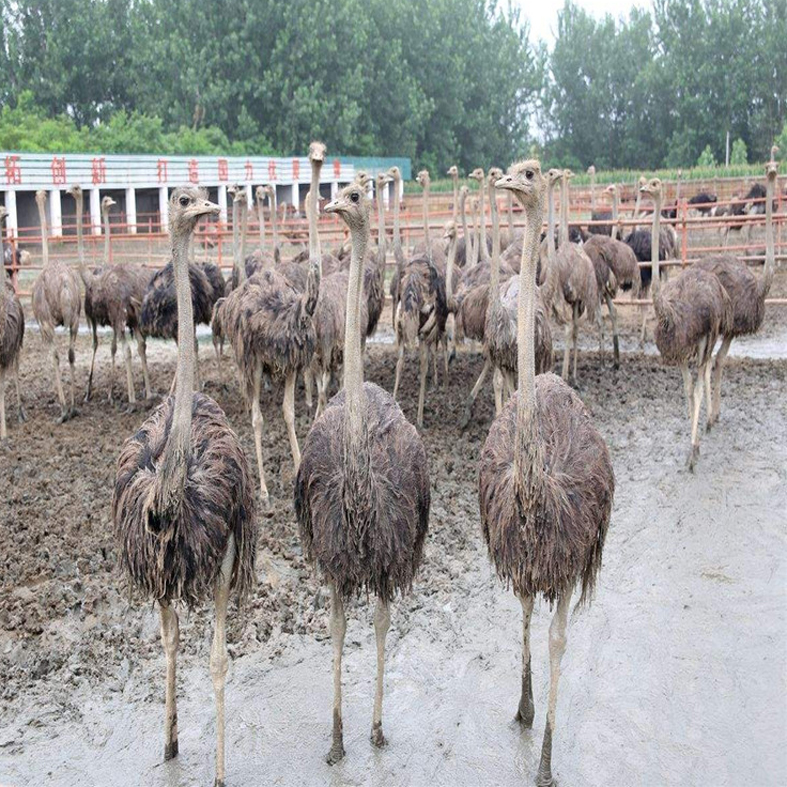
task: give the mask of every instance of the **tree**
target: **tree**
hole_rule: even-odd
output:
[[[730,161],[730,165],[744,165],[748,163],[748,156],[746,143],[742,139],[738,138],[733,142],[732,147]]]
[[[715,167],[717,163],[710,145],[706,145],[699,157],[697,161],[697,167]]]

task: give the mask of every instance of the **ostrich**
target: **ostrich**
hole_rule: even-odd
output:
[[[217,737],[215,786],[223,787],[225,776],[225,720],[224,697],[227,667],[225,628],[229,593],[234,588],[242,599],[253,584],[257,532],[254,507],[253,484],[243,449],[219,405],[209,397],[192,392],[196,362],[191,341],[194,329],[187,244],[200,217],[219,213],[218,206],[207,201],[203,191],[189,186],[173,190],[169,211],[179,327],[178,356],[175,396],[169,396],[124,444],[118,459],[112,509],[116,537],[121,551],[121,564],[130,583],[149,599],[159,603],[161,636],[166,658],[165,739],[164,757],[166,761],[178,755],[178,732],[175,688],[179,625],[175,604],[182,600],[190,609],[213,593],[216,619],[210,659],[210,669],[216,697]]]
[[[634,297],[638,297],[641,281],[637,259],[632,249],[626,244],[605,235],[593,235],[584,243],[583,248],[593,264],[600,301],[605,301],[612,322],[613,340],[613,364],[615,369],[619,368],[619,339],[616,310],[613,301],[619,289],[632,290]],[[603,357],[603,321],[599,304],[596,314],[599,328],[600,340],[600,352]]]
[[[715,275],[694,265],[662,285],[659,276],[659,251],[662,192],[660,179],[654,177],[643,188],[643,192],[653,197],[655,208],[652,218],[652,263],[653,269],[652,292],[654,310],[656,315],[655,341],[664,362],[671,365],[680,365],[691,423],[691,450],[686,464],[692,473],[699,456],[698,424],[703,392],[703,380],[707,399],[707,411],[711,414],[711,360],[717,337],[730,333],[733,325],[733,315],[729,296]],[[697,378],[693,384],[689,366],[693,361],[697,367]]]
[[[401,172],[397,166],[393,166],[387,171],[394,184],[393,229],[393,234],[392,238],[394,257],[396,264],[396,269],[390,283],[390,293],[392,300],[392,328],[396,331],[396,317],[399,300],[399,286],[405,264],[405,260],[401,242],[400,227],[401,193]]]
[[[687,206],[692,206],[692,210],[696,211],[697,215],[706,216],[711,214],[718,199],[717,195],[712,194],[703,191],[691,197],[687,202]]]
[[[716,255],[699,260],[694,266],[716,276],[731,299],[733,315],[732,325],[723,334],[721,346],[716,356],[713,369],[712,401],[707,423],[708,431],[719,417],[721,378],[726,357],[733,339],[737,337],[756,333],[762,325],[765,311],[765,301],[773,280],[775,259],[773,223],[772,218],[775,185],[778,172],[778,166],[772,161],[766,165],[766,199],[765,204],[766,226],[766,248],[764,273],[758,278],[744,262],[730,255]]]
[[[572,243],[569,239],[568,198],[568,182],[572,174],[569,170],[564,170],[561,177],[561,205],[560,244],[554,257],[555,269],[560,294],[552,298],[553,312],[559,323],[565,326],[565,344],[561,375],[564,380],[568,378],[570,345],[573,345],[573,357],[572,378],[576,384],[578,322],[585,312],[590,322],[594,321],[599,299],[594,268],[592,262],[579,244]],[[554,235],[547,232],[548,249],[552,247]],[[561,308],[564,303],[568,310]],[[559,305],[554,301],[563,301]]]
[[[476,248],[476,260],[489,261],[489,250],[487,244],[485,206],[484,202],[485,190],[484,186],[485,182],[485,174],[483,168],[475,168],[468,176],[469,178],[477,181],[479,185],[479,201],[478,212],[480,217]]]
[[[452,214],[452,218],[455,223],[457,220],[457,216],[459,196],[459,173],[456,165],[452,165],[447,171],[447,175],[451,178],[452,182],[453,191]]]
[[[384,187],[391,181],[391,176],[381,172],[376,175],[376,186],[378,217],[378,245],[377,254],[368,259],[364,267],[364,291],[366,295],[368,318],[364,340],[374,334],[384,307],[385,295],[384,288],[386,253],[385,208],[383,198]]]
[[[416,245],[413,251],[413,255],[425,254],[429,260],[441,269],[445,269],[445,254],[442,244],[438,241],[431,241],[430,237],[429,220],[429,200],[431,180],[429,170],[423,169],[417,175],[416,180],[423,189],[422,210],[423,217],[424,237],[423,242]]]
[[[592,222],[603,221],[611,221],[610,223],[600,224],[592,224],[588,226],[588,233],[591,235],[606,235],[616,239],[619,231],[618,202],[618,189],[617,184],[611,184],[604,190],[610,194],[612,203],[610,210],[592,210],[591,215]]]
[[[56,423],[62,423],[79,414],[75,406],[75,344],[78,332],[81,303],[78,274],[63,261],[50,261],[49,256],[47,226],[45,211],[47,196],[45,190],[38,190],[35,197],[38,209],[42,235],[43,268],[32,287],[32,309],[39,326],[44,343],[48,345],[54,368],[55,384],[61,411]],[[69,344],[68,357],[70,368],[70,407],[67,407],[61,380],[58,349],[55,340],[55,326],[63,326],[69,330]]]
[[[295,509],[306,558],[317,565],[330,584],[334,692],[332,745],[326,760],[332,765],[343,758],[341,663],[346,626],[345,603],[356,595],[373,593],[377,598],[374,620],[377,648],[377,677],[371,736],[372,743],[379,748],[386,744],[382,726],[385,639],[390,623],[390,605],[396,593],[409,591],[421,559],[429,518],[430,486],[425,449],[417,432],[404,416],[394,398],[373,383],[364,383],[361,348],[362,271],[369,234],[370,203],[359,186],[354,184],[344,188],[337,198],[326,206],[326,213],[338,213],[350,228],[353,246],[346,301],[344,386],[309,432],[295,486]]]
[[[552,740],[556,727],[556,708],[560,664],[566,645],[566,626],[573,588],[581,582],[580,605],[591,597],[601,563],[602,552],[610,521],[615,481],[608,449],[580,398],[563,380],[550,373],[536,376],[533,339],[536,304],[536,270],[545,185],[538,161],[515,163],[497,186],[512,191],[525,210],[525,237],[520,268],[517,330],[518,360],[518,390],[490,427],[479,465],[479,496],[482,531],[498,575],[513,588],[522,605],[523,615],[522,691],[516,718],[526,729],[532,727],[534,716],[529,631],[535,597],[540,593],[556,610],[549,630],[550,686],[545,730],[536,785],[553,785],[551,766]]]
[[[102,200],[101,207],[104,226],[104,263],[101,268],[88,271],[84,262],[83,219],[83,194],[80,186],[74,186],[68,191],[75,198],[79,267],[85,288],[85,309],[93,336],[93,350],[85,400],[89,401],[92,394],[92,385],[96,354],[98,345],[97,326],[110,326],[113,332],[111,347],[111,373],[109,382],[108,401],[112,404],[115,373],[115,358],[119,339],[126,370],[129,408],[133,409],[136,405],[130,349],[126,341],[126,328],[136,336],[138,351],[143,371],[146,398],[151,399],[151,389],[146,356],[146,340],[139,328],[139,314],[145,291],[150,275],[140,265],[111,265],[111,233],[109,211],[116,202],[106,195]]]
[[[8,370],[13,376],[16,394],[18,419],[20,423],[27,420],[22,404],[19,382],[19,363],[25,330],[24,313],[20,302],[11,284],[0,279],[0,441],[7,439],[5,405],[5,377]]]
[[[0,206],[0,248],[2,251],[2,263],[7,277],[11,280],[15,287],[17,286],[17,273],[20,268],[30,263],[30,253],[25,250],[21,250],[10,243],[5,243],[4,238],[4,224],[7,214],[7,210],[4,206]]]

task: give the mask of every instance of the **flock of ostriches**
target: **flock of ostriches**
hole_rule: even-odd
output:
[[[290,263],[265,250],[262,204],[271,191],[257,189],[262,244],[246,256],[247,203],[244,189],[234,192],[235,268],[227,286],[216,267],[190,260],[190,243],[197,221],[220,211],[196,186],[175,189],[169,203],[172,260],[151,279],[137,266],[116,264],[87,268],[82,244],[82,190],[70,189],[77,204],[79,269],[48,258],[44,192],[37,196],[43,230],[43,269],[33,287],[32,308],[51,353],[62,421],[74,415],[74,346],[81,308],[80,279],[94,343],[87,397],[91,392],[98,324],[112,327],[112,377],[118,340],[126,363],[129,403],[135,402],[127,329],[137,340],[148,398],[145,336],[178,339],[177,369],[172,392],[124,445],[118,461],[112,511],[124,569],[134,586],[158,603],[166,662],[165,759],[178,755],[175,679],[179,632],[175,603],[196,604],[214,594],[216,617],[210,663],[217,709],[216,785],[224,785],[225,618],[231,589],[242,597],[253,583],[256,538],[255,485],[238,439],[218,403],[194,389],[198,382],[195,323],[211,324],[220,365],[225,341],[231,346],[243,392],[251,410],[262,505],[269,503],[263,467],[261,395],[270,378],[284,381],[283,411],[295,467],[294,504],[304,550],[330,585],[334,684],[332,764],[343,758],[341,673],[346,601],[369,591],[376,597],[377,680],[371,734],[372,744],[383,747],[382,711],[385,640],[393,597],[410,589],[422,555],[430,508],[430,484],[424,443],[396,402],[406,347],[417,346],[421,362],[417,425],[422,425],[427,373],[442,359],[447,374],[449,356],[462,337],[483,343],[484,366],[468,399],[464,420],[470,420],[473,401],[491,372],[497,413],[479,460],[479,494],[482,529],[495,569],[522,601],[524,633],[522,692],[516,719],[531,728],[534,716],[528,625],[538,593],[556,608],[549,632],[550,688],[537,785],[552,784],[551,755],[558,684],[570,599],[578,584],[583,602],[592,594],[610,518],[615,483],[609,452],[579,396],[567,383],[571,348],[576,378],[577,326],[583,316],[601,329],[600,305],[607,304],[614,331],[614,361],[619,363],[614,299],[617,289],[650,285],[656,318],[655,341],[664,361],[682,370],[691,427],[690,468],[698,461],[700,406],[705,392],[708,429],[718,416],[722,366],[732,338],[759,329],[774,268],[772,202],[777,166],[767,164],[766,265],[760,276],[730,254],[709,257],[662,282],[659,267],[671,235],[662,226],[662,183],[655,178],[640,185],[654,203],[651,232],[637,231],[624,244],[611,232],[574,243],[568,228],[568,171],[543,171],[535,159],[469,175],[480,183],[476,232],[469,232],[465,206],[469,191],[454,177],[454,216],[441,239],[430,239],[428,216],[429,172],[417,175],[424,192],[424,240],[407,260],[400,241],[400,171],[377,175],[378,187],[394,179],[393,241],[396,269],[391,285],[398,357],[393,395],[363,380],[363,346],[376,327],[383,308],[386,243],[384,205],[378,200],[379,246],[370,248],[371,205],[363,178],[346,187],[324,208],[347,223],[352,245],[335,256],[322,253],[317,228],[319,181],[326,148],[317,142],[310,146],[309,249]],[[16,375],[24,325],[21,305],[9,288],[0,301],[0,410],[5,438],[4,379],[6,369]],[[297,376],[303,377],[308,405],[316,384],[316,416],[301,453],[293,419]],[[511,196],[523,210],[525,230],[501,240],[497,192]],[[69,328],[70,398],[67,403],[60,377],[54,326]],[[562,377],[554,376],[550,317],[566,330]],[[645,246],[652,266],[641,281],[635,249]],[[344,387],[329,400],[331,380],[342,369]],[[557,245],[553,191],[561,184]],[[486,237],[486,204],[491,210],[491,244]],[[110,198],[103,203],[108,245]],[[723,341],[713,367],[712,354],[719,337]],[[547,232],[540,232],[546,204]]]

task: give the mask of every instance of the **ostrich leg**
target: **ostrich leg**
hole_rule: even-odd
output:
[[[297,372],[292,370],[286,377],[283,401],[283,415],[287,429],[291,450],[294,466],[294,472],[297,474],[300,464],[301,457],[294,422],[294,402],[295,388]]]
[[[612,325],[613,341],[613,368],[618,369],[620,365],[619,338],[617,323],[617,319],[616,310],[612,298],[609,293],[605,293],[605,298],[609,313]]]
[[[524,596],[520,598],[523,614],[523,643],[522,666],[522,691],[515,719],[527,728],[531,728],[534,717],[534,708],[531,667],[530,634],[530,624],[534,603],[534,596]]]
[[[27,417],[24,409],[22,403],[19,380],[19,356],[17,355],[14,364],[13,370],[17,404],[18,420],[21,423],[27,421]]]
[[[137,345],[138,353],[142,367],[145,391],[145,398],[150,399],[152,395],[149,373],[147,364],[146,347],[146,339],[138,331],[137,336]]]
[[[561,376],[563,380],[567,380],[568,378],[570,354],[571,324],[567,323],[564,329],[565,344],[564,349]]]
[[[92,335],[92,355],[88,381],[84,402],[88,402],[90,400],[92,393],[92,386],[94,371],[96,353],[98,348],[97,327],[96,323],[91,323]]]
[[[222,364],[223,356],[223,339],[218,338],[217,336],[213,336],[212,340],[216,357],[218,372],[219,385],[226,390],[227,388],[224,379]]]
[[[502,410],[504,401],[504,382],[501,370],[496,366],[493,373],[493,388],[494,392],[496,417],[499,416]]]
[[[708,423],[710,427],[717,421],[720,413],[720,395],[722,374],[727,355],[731,345],[732,337],[724,336],[713,367],[713,390],[711,414]]]
[[[5,401],[5,373],[4,369],[0,368],[0,441],[7,439],[6,424]],[[0,297],[4,297],[2,293],[0,293]]]
[[[393,393],[393,397],[396,401],[404,362],[404,355],[405,351],[404,342],[399,342],[398,353],[395,374],[395,380]]]
[[[177,614],[167,600],[160,600],[160,633],[166,657],[165,729],[165,742],[164,759],[169,760],[178,755],[178,734],[176,692],[176,663],[179,640],[179,623]]]
[[[136,403],[133,377],[131,353],[131,349],[126,341],[125,330],[122,325],[119,330],[121,350],[123,354],[126,371],[128,395],[129,407],[129,411],[133,410]]]
[[[260,402],[262,371],[261,365],[254,370],[254,384],[252,406],[252,424],[253,428],[260,481],[260,487],[261,501],[264,508],[268,508],[270,504],[268,491],[266,486],[263,462],[262,445],[262,440],[263,418],[260,407]]]
[[[709,359],[704,368],[704,384],[706,408],[706,431],[710,432],[712,425],[711,417],[712,409],[711,373],[711,361]]]
[[[215,607],[216,621],[210,657],[210,670],[215,693],[217,717],[216,725],[217,733],[216,768],[215,787],[224,787],[225,783],[225,687],[228,664],[226,645],[226,618],[232,571],[235,558],[234,538],[230,535],[226,554],[225,554],[215,588]]]
[[[705,365],[698,367],[697,378],[694,385],[691,433],[691,450],[687,462],[688,469],[693,472],[700,453],[698,430],[699,418],[703,395],[703,380],[705,372]],[[702,350],[705,341],[704,338],[700,343]],[[703,352],[699,352],[699,357],[702,357]]]
[[[68,420],[68,411],[66,407],[66,402],[62,384],[59,363],[59,354],[53,337],[50,343],[50,353],[54,368],[55,380],[57,393],[61,408],[61,414],[56,423],[62,423]]]
[[[429,349],[425,342],[419,342],[420,362],[420,377],[419,394],[417,418],[417,426],[420,430],[423,426],[423,416],[425,397],[426,383],[426,379],[428,371],[429,353]]]
[[[113,334],[111,344],[111,368],[109,384],[108,400],[109,404],[113,404],[113,389],[115,377],[115,367],[117,347],[117,335],[113,330]],[[174,381],[173,383],[173,392],[174,390]]]
[[[374,618],[377,652],[377,677],[371,736],[372,743],[379,748],[385,746],[387,742],[383,734],[382,725],[382,706],[384,686],[384,669],[386,636],[390,626],[390,607],[386,602],[378,598],[375,610]]]
[[[689,421],[693,416],[694,405],[693,390],[693,385],[691,375],[687,364],[685,363],[680,366],[684,384],[684,391],[687,404]]]
[[[309,366],[305,366],[303,370],[303,379],[305,395],[305,401],[308,409],[311,410],[313,407],[313,388],[314,380],[311,368]]]
[[[577,367],[578,345],[578,322],[579,318],[578,307],[575,303],[573,306],[572,321],[572,334],[573,356],[572,379],[576,385],[577,377],[576,373]]]
[[[561,660],[566,648],[566,628],[571,594],[570,590],[559,598],[556,611],[550,626],[549,637],[550,669],[550,685],[547,718],[539,767],[536,782],[537,787],[551,787],[554,783],[551,770],[552,736],[555,726],[555,716]]]
[[[333,668],[334,690],[333,717],[333,737],[332,746],[327,756],[327,761],[330,766],[341,760],[345,753],[343,745],[342,712],[341,668],[343,647],[346,630],[346,618],[342,599],[335,585],[331,583],[331,615],[330,619],[333,650]]]
[[[459,425],[462,430],[466,429],[472,417],[472,407],[491,368],[491,360],[486,356],[484,365],[478,378],[466,401],[463,415]]]
[[[75,347],[78,331],[78,326],[70,330],[68,356],[70,371],[70,407],[68,415],[69,419],[75,417],[78,413],[75,406]]]

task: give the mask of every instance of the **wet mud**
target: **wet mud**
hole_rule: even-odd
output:
[[[610,369],[609,342],[605,366],[594,351],[579,354],[580,390],[611,450],[617,481],[614,511],[595,600],[570,618],[554,735],[553,770],[560,785],[779,785],[787,783],[787,708],[783,690],[787,667],[787,577],[785,551],[787,496],[787,360],[731,358],[725,373],[721,419],[710,435],[703,434],[701,459],[695,475],[683,468],[690,441],[680,374],[649,353],[625,352],[620,370]],[[375,662],[372,605],[362,598],[348,610],[344,676],[345,759],[331,769],[325,762],[331,736],[331,653],[326,589],[303,559],[291,506],[291,459],[277,388],[263,396],[264,446],[274,510],[260,519],[258,586],[243,610],[231,605],[228,634],[230,661],[227,685],[227,785],[520,785],[534,783],[544,726],[548,681],[548,606],[538,603],[532,624],[535,725],[525,732],[513,721],[520,692],[521,609],[515,598],[493,575],[480,534],[477,497],[477,460],[494,411],[491,387],[480,395],[469,430],[458,429],[463,403],[482,365],[479,353],[460,351],[445,386],[428,392],[424,431],[434,499],[423,565],[413,593],[395,604],[388,644],[383,726],[389,745],[378,751],[370,742]],[[37,333],[29,333],[21,366],[28,422],[19,426],[10,407],[9,439],[0,453],[0,785],[191,785],[212,783],[216,717],[208,663],[213,610],[182,611],[178,679],[180,756],[163,762],[164,666],[156,609],[130,596],[120,580],[110,518],[114,464],[122,443],[146,415],[106,403],[109,351],[106,339],[99,352],[94,402],[80,405],[81,416],[59,427],[49,364]],[[222,390],[209,341],[199,352],[206,391],[224,407],[253,463],[251,422],[235,385]],[[392,347],[374,343],[368,350],[366,376],[391,390],[395,360]],[[149,352],[154,388],[168,391],[175,362],[173,346],[154,342]],[[413,353],[403,376],[402,407],[413,421],[417,402],[417,359]],[[81,337],[78,348],[78,390],[84,391],[90,343]],[[299,391],[296,404],[298,435],[303,441],[311,421]],[[624,331],[624,349],[636,342],[636,318]],[[115,396],[125,397],[122,362],[116,375]],[[595,349],[594,333],[583,330],[585,345]],[[143,380],[134,354],[137,393]]]

